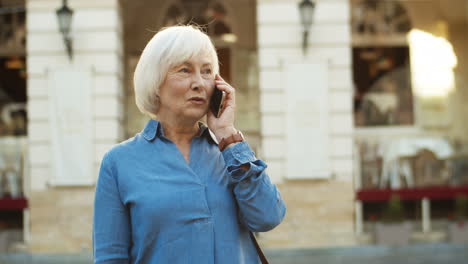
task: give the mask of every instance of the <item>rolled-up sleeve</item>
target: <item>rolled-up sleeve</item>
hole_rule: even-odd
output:
[[[111,159],[107,153],[104,157],[102,161],[97,184],[96,189],[94,207],[93,230],[93,243],[94,263],[119,264],[129,263],[129,252],[131,239],[129,217],[128,212],[121,200],[119,193],[118,184]]]
[[[247,143],[241,142],[226,149],[222,152],[225,163],[229,174],[233,182],[235,183],[234,192],[239,208],[239,217],[243,224],[247,226],[250,231],[259,232],[269,231],[281,223],[286,213],[286,206],[276,186],[272,184],[269,177],[266,172],[267,165],[262,161],[257,159]],[[247,169],[241,168],[242,165],[246,165]]]

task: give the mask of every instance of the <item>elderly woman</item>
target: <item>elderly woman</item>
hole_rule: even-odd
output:
[[[95,263],[194,263],[199,264],[220,263],[225,264],[258,263],[259,258],[249,231],[264,232],[272,229],[281,222],[285,214],[285,205],[276,187],[271,182],[265,171],[266,164],[256,158],[240,132],[234,127],[235,111],[235,90],[218,75],[219,68],[217,54],[208,36],[194,26],[175,26],[159,31],[149,42],[142,53],[134,75],[134,83],[137,107],[152,118],[143,130],[135,136],[113,147],[103,158],[96,189],[93,234]],[[209,103],[215,87],[225,93],[225,103],[222,111],[217,118],[209,109]],[[206,116],[208,127],[198,121]]]

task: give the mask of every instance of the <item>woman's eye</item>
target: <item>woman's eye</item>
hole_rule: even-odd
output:
[[[210,69],[205,69],[204,71],[203,69],[203,74],[211,74],[212,72],[212,70]]]
[[[184,67],[185,68],[182,68],[178,71],[184,73],[188,73],[189,71],[189,69]]]

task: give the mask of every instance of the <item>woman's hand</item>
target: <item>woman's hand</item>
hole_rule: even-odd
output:
[[[226,138],[236,133],[237,131],[234,126],[235,114],[236,107],[235,94],[235,89],[221,78],[220,75],[215,75],[215,84],[218,89],[225,92],[225,96],[224,103],[221,110],[218,118],[215,117],[211,110],[208,110],[207,119],[208,127],[213,131],[219,143],[222,138]]]

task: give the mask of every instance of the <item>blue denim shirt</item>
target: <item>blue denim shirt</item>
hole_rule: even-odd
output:
[[[262,161],[257,159],[246,142],[238,143],[220,152],[209,131],[205,126],[201,127],[200,134],[192,140],[190,151],[190,163],[188,164],[174,143],[165,137],[160,122],[150,120],[143,131],[132,138],[113,147],[103,158],[96,188],[93,227],[94,263],[115,263],[150,264],[157,263],[184,264],[188,263],[201,264],[217,263],[221,264],[258,263],[259,259],[255,248],[249,236],[249,231],[264,232],[272,229],[280,223],[285,215],[285,205],[275,185],[273,185],[265,171],[267,165]],[[243,164],[249,164],[250,168],[246,170],[239,168]]]

